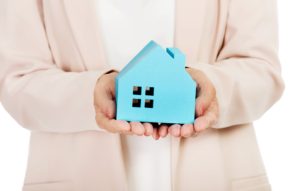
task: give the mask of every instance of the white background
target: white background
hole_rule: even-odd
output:
[[[286,85],[286,90],[281,100],[259,120],[255,122],[258,141],[268,174],[274,191],[300,191],[300,127],[299,123],[300,115],[300,37],[300,1],[294,0],[279,0],[280,41],[280,54],[283,71],[283,75]],[[4,110],[0,104],[0,191],[16,191],[21,190],[26,168],[29,138],[29,132],[18,125]]]

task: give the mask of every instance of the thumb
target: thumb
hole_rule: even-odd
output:
[[[204,82],[199,84],[199,94],[196,100],[196,115],[199,116],[203,115],[204,113],[208,108],[215,97],[216,95],[215,89],[214,88],[210,82]]]
[[[209,106],[211,102],[212,102],[216,95],[216,92],[214,87],[212,83],[211,82],[202,71],[193,69],[187,69],[187,70],[193,79],[196,81],[197,85],[198,92],[198,96],[196,100],[196,115],[199,116],[203,115],[205,111]]]
[[[114,81],[110,79],[109,79],[105,81],[105,84],[99,85],[97,88],[96,93],[94,99],[96,111],[97,113],[101,112],[103,114],[108,118],[111,119],[115,118],[116,107],[115,100],[115,92],[114,87],[115,89]]]

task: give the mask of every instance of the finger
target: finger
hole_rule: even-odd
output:
[[[204,130],[213,125],[217,122],[218,110],[218,108],[216,102],[212,102],[211,106],[208,108],[204,115],[197,118],[194,123],[194,127],[196,132],[199,132]]]
[[[149,136],[153,134],[153,127],[151,123],[144,123],[143,125],[145,129],[145,133],[144,134],[145,136]]]
[[[200,132],[206,129],[207,127],[207,125],[206,118],[203,116],[196,118],[194,122],[194,131],[196,132]]]
[[[102,89],[106,89],[105,93],[107,98],[114,99],[115,95],[115,80],[118,74],[118,72],[115,71],[111,72],[112,73],[102,75],[98,80],[99,82],[101,78],[102,81],[104,81],[104,83],[99,83],[99,91],[100,89],[99,93],[100,93]],[[105,86],[108,84],[109,84],[109,86]]]
[[[181,136],[186,138],[191,136],[194,132],[194,129],[193,124],[185,124],[181,127],[180,132],[180,134]]]
[[[180,130],[181,126],[178,124],[174,124],[170,126],[169,131],[170,134],[175,137],[179,137],[180,135]]]
[[[110,98],[114,99],[115,97],[115,81],[118,74],[117,72],[114,72],[107,74],[112,76],[113,77],[109,78],[109,84],[112,84],[109,86],[109,90],[108,94],[109,92],[108,96],[112,96]]]
[[[213,86],[210,85],[210,83],[202,83],[204,84],[199,84],[200,88],[200,92],[199,95],[196,100],[196,115],[199,116],[203,115],[208,108],[214,98],[215,98],[216,94],[214,89]]]
[[[131,127],[130,126],[128,122],[126,121],[117,120],[113,119],[109,119],[101,113],[100,113],[96,115],[96,120],[99,127],[104,129],[110,132],[115,133],[119,132],[121,133],[130,132]]]
[[[110,119],[116,118],[115,117],[116,108],[115,99],[115,77],[117,76],[117,72],[112,72],[112,73],[104,75],[98,79],[98,80],[102,79],[102,83],[97,83],[95,90],[94,104],[96,112],[96,113],[100,113],[101,112]]]
[[[158,129],[156,128],[153,129],[153,134],[152,135],[153,139],[158,140],[159,138]]]
[[[196,115],[199,116],[203,115],[205,111],[209,106],[212,100],[215,98],[216,94],[215,89],[212,83],[211,82],[202,71],[188,68],[187,70],[191,76],[197,83],[197,84],[199,87],[199,94],[197,99],[196,100]]]
[[[94,107],[97,114],[101,113],[105,115],[107,118],[111,119],[115,118],[116,106],[115,101],[107,97],[104,92],[102,92],[95,95]]]
[[[100,113],[104,114],[107,118],[111,119],[115,118],[116,109],[116,105],[114,100],[107,95],[107,92],[103,91],[101,91],[95,95],[94,106],[97,114]]]
[[[140,136],[144,135],[145,131],[144,126],[139,122],[130,122],[131,130],[133,133],[139,136]]]
[[[103,103],[102,108],[103,108],[102,110],[105,115],[110,119],[114,119],[116,114],[116,108],[115,101],[111,100],[107,100],[106,102],[108,102],[104,105]]]
[[[159,127],[159,133],[160,137],[166,137],[168,133],[168,126],[164,124],[163,125]]]

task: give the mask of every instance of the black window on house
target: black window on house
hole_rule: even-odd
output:
[[[141,95],[142,94],[142,90],[141,86],[133,86],[133,94],[136,95]]]
[[[140,86],[133,86],[132,90],[132,94],[139,98],[133,98],[132,101],[132,107],[136,107],[138,108],[142,107],[142,98],[145,98],[143,106],[146,108],[153,108],[154,106],[154,101],[152,96],[154,96],[154,87],[147,86],[144,92],[142,91],[142,87]],[[136,96],[137,95],[139,96]]]
[[[141,107],[141,99],[133,99],[132,102],[132,107]]]
[[[145,92],[146,95],[149,96],[154,96],[154,87],[146,87]]]
[[[146,99],[145,102],[144,106],[146,107],[144,108],[153,108],[153,100],[151,99]]]

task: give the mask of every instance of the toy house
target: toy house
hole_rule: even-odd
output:
[[[196,84],[185,69],[185,57],[179,49],[175,48],[167,48],[166,50],[153,41],[150,41],[120,72],[116,79],[116,102],[117,108],[116,119],[121,120],[132,121],[179,124],[194,123],[195,107]]]

